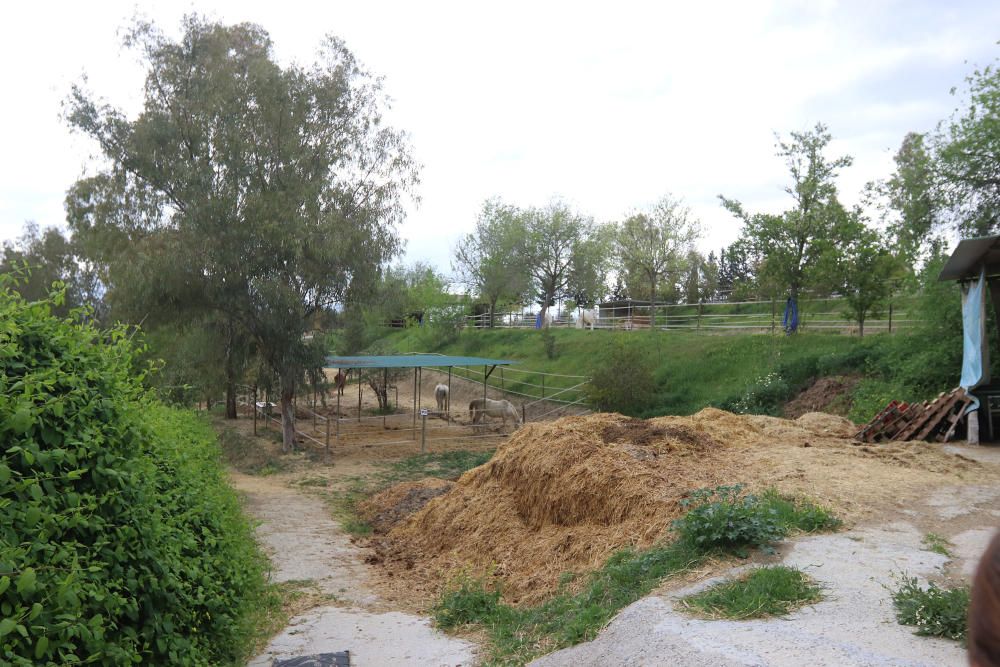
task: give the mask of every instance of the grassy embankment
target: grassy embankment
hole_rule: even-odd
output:
[[[848,336],[829,334],[804,334],[795,336],[749,335],[712,335],[689,332],[618,332],[553,329],[555,355],[549,358],[542,332],[531,330],[466,330],[442,344],[419,329],[392,331],[379,342],[380,349],[390,352],[429,352],[511,359],[519,362],[512,368],[569,375],[589,375],[606,357],[616,341],[639,347],[643,357],[655,368],[656,398],[647,415],[672,414],[687,415],[710,405],[732,408],[750,392],[755,398],[747,411],[778,413],[781,404],[817,376],[862,371],[872,343]],[[540,378],[514,372],[506,372],[506,389],[538,396]],[[559,379],[548,377],[548,392],[561,385]],[[495,373],[490,382],[500,382]],[[562,380],[562,386],[574,381]]]

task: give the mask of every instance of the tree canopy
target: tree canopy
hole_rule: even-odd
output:
[[[383,114],[388,105],[378,80],[366,71],[339,39],[328,37],[313,66],[281,65],[274,59],[271,39],[261,27],[250,24],[227,26],[191,14],[183,20],[183,37],[173,42],[150,23],[136,22],[126,36],[125,45],[138,51],[147,71],[142,110],[133,118],[74,86],[66,114],[71,126],[98,141],[108,167],[78,182],[69,195],[68,208],[74,230],[103,252],[110,289],[118,289],[138,276],[144,286],[164,277],[149,293],[155,299],[170,297],[212,313],[232,330],[253,340],[261,357],[280,382],[285,447],[294,444],[292,400],[296,383],[321,352],[303,340],[311,317],[323,309],[347,301],[378,278],[381,266],[401,248],[394,226],[403,216],[405,200],[418,178],[405,135],[385,124]]]

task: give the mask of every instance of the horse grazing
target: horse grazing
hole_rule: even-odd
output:
[[[449,387],[444,384],[437,384],[434,391],[438,411],[442,412],[448,408]]]
[[[473,424],[478,424],[484,421],[486,417],[495,418],[497,417],[502,418],[505,426],[508,418],[511,418],[517,426],[521,426],[522,420],[515,407],[508,400],[496,400],[485,398],[483,399],[475,399],[469,403],[469,409],[470,415]]]
[[[338,371],[334,378],[334,386],[337,390],[339,395],[343,395],[345,389],[347,376],[342,369],[338,369]]]

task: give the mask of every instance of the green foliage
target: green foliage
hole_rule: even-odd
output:
[[[446,630],[483,621],[496,615],[500,603],[501,591],[497,589],[489,590],[486,581],[481,578],[473,578],[463,574],[450,584],[431,610],[438,627]]]
[[[682,603],[687,609],[714,618],[743,619],[783,616],[804,605],[822,600],[822,589],[807,576],[797,569],[785,566],[756,567],[749,573],[734,580],[715,585],[700,593],[682,599]]]
[[[738,398],[721,403],[723,408],[732,412],[742,414],[776,414],[782,403],[790,398],[793,392],[789,383],[784,380],[778,372],[772,372],[753,381]]]
[[[829,510],[804,499],[795,499],[783,496],[773,489],[768,489],[762,495],[762,501],[768,512],[773,514],[779,525],[784,527],[791,532],[813,533],[817,532],[835,530],[842,526],[842,521]]]
[[[541,333],[543,347],[544,347],[546,357],[551,360],[558,358],[557,339],[556,337],[549,328],[544,328]]]
[[[968,628],[967,623],[971,589],[967,586],[952,588],[942,588],[931,582],[926,588],[920,586],[917,578],[903,575],[900,586],[891,593],[898,623],[905,625],[917,626],[917,635],[942,637],[965,642]]]
[[[150,399],[142,387],[143,374],[133,366],[134,350],[124,327],[102,332],[75,319],[60,320],[51,315],[51,302],[26,303],[0,285],[0,606],[4,619],[0,632],[0,661],[12,665],[67,664],[86,660],[109,664],[231,664],[247,658],[242,653],[252,630],[252,615],[264,593],[264,562],[218,460],[219,451],[209,425],[189,413],[168,409]]]
[[[767,547],[794,531],[810,533],[838,528],[842,523],[827,510],[805,500],[793,500],[783,497],[772,489],[759,496],[743,493],[744,485],[738,484],[694,490],[682,503],[689,510],[682,518],[673,522],[672,527],[682,541],[706,551],[726,551],[744,555],[748,547]]]
[[[638,415],[650,407],[655,397],[656,383],[652,366],[640,347],[628,339],[611,340],[605,352],[591,371],[591,380],[587,388],[588,399],[596,410],[618,412],[628,415]]]
[[[951,558],[953,556],[948,548],[954,546],[948,539],[940,535],[933,533],[927,533],[923,538],[922,542],[926,549],[932,552]]]
[[[679,539],[706,551],[719,550],[745,553],[746,548],[768,546],[784,537],[789,530],[779,522],[776,511],[766,502],[752,494],[743,494],[744,486],[738,484],[731,486],[720,486],[713,489],[705,488],[694,491],[681,503],[689,509],[682,518],[673,522],[672,529],[678,533]]]

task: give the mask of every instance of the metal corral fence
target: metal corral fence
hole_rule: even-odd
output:
[[[467,399],[458,400],[439,411],[433,400],[426,400],[427,389],[439,380],[444,383],[448,374],[440,369],[426,368],[421,371],[437,378],[421,385],[415,410],[400,409],[399,388],[411,389],[407,379],[388,385],[389,395],[395,397],[392,413],[370,414],[376,410],[358,410],[353,400],[358,393],[359,379],[356,374],[346,389],[342,400],[338,403],[335,390],[323,396],[316,392],[296,398],[296,435],[328,455],[347,448],[419,443],[421,452],[425,451],[428,443],[506,438],[517,426],[511,421],[492,420],[474,424],[469,416]],[[486,396],[493,399],[510,398],[523,422],[553,419],[564,414],[588,412],[584,387],[589,378],[582,376],[557,374],[500,367],[484,381],[482,372],[456,366],[452,371],[452,396]],[[278,405],[253,387],[242,386],[237,401],[245,416],[254,418],[254,434],[260,429],[282,429]],[[370,391],[361,381],[361,392]]]
[[[785,302],[776,300],[753,300],[749,301],[708,302],[692,304],[655,304],[655,328],[712,332],[738,331],[759,333],[766,332],[774,333],[782,331]],[[851,319],[846,298],[836,297],[800,298],[798,302],[798,330],[858,334],[858,324]],[[600,305],[594,328],[631,331],[652,328],[650,302],[631,301]],[[882,308],[871,312],[864,325],[865,333],[896,332],[910,328],[919,322],[913,315],[916,296],[895,296]],[[536,328],[537,311],[523,311],[495,313],[494,326],[504,328]],[[551,308],[553,327],[579,326],[577,312]],[[489,327],[489,314],[467,317],[468,325],[477,328]]]

